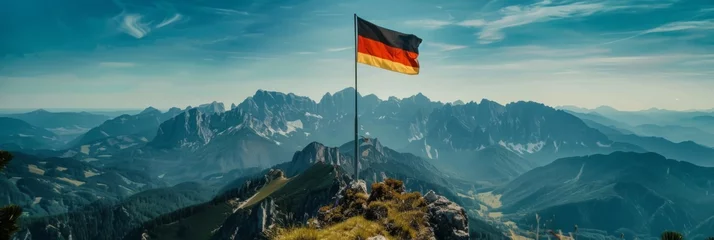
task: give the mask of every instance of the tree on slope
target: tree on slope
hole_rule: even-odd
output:
[[[22,213],[21,207],[14,205],[11,205],[0,208],[0,240],[9,240],[14,233],[19,230],[17,222]],[[12,154],[6,151],[0,151],[0,170],[4,170],[5,166],[11,161],[13,157]]]

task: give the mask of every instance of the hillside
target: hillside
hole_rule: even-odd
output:
[[[172,108],[164,113],[154,108],[150,107],[135,115],[125,114],[104,122],[102,124],[91,129],[68,144],[72,147],[76,147],[87,144],[92,144],[98,141],[106,138],[133,135],[140,139],[143,138],[143,142],[147,142],[155,136],[159,125],[163,122],[177,115],[181,110],[177,108]]]
[[[14,152],[15,158],[7,167],[4,173],[0,177],[0,206],[11,203],[19,205],[23,208],[25,214],[29,216],[37,216],[58,214],[78,210],[98,200],[114,200],[127,197],[147,189],[165,186],[163,182],[151,178],[140,172],[115,168],[101,168],[69,158],[42,158],[21,153]]]
[[[58,146],[62,144],[59,140],[58,136],[51,132],[43,128],[35,126],[21,120],[7,117],[0,117],[0,143],[0,149],[9,150],[22,150],[45,149],[50,149]]]
[[[657,237],[664,230],[679,229],[686,234],[695,229],[714,213],[714,196],[710,194],[713,190],[714,168],[701,167],[685,162],[670,160],[654,153],[631,153],[618,152],[607,155],[596,155],[560,159],[548,165],[536,168],[522,175],[506,185],[495,190],[491,194],[498,197],[500,205],[497,209],[503,212],[505,218],[514,220],[523,227],[535,221],[534,213],[547,217],[551,229],[570,229],[574,223],[584,229],[596,229],[612,233],[624,231],[627,236],[635,232]]]
[[[1,116],[18,119],[39,127],[52,130],[57,129],[71,129],[75,128],[80,129],[88,129],[97,126],[108,119],[108,116],[100,114],[94,114],[86,112],[51,112],[41,109],[30,112],[14,114],[8,114]]]
[[[646,136],[655,136],[662,137],[673,142],[692,141],[708,147],[714,147],[714,134],[695,127],[688,127],[676,125],[664,125],[644,124],[636,127],[637,132],[641,135]]]
[[[640,146],[647,151],[651,152],[655,152],[669,158],[689,162],[697,165],[710,167],[714,165],[714,148],[710,148],[691,141],[675,143],[661,137],[645,137],[629,134],[631,135],[611,135],[610,138],[618,141],[631,143]]]
[[[136,239],[143,235],[147,236],[151,239],[210,239],[222,236],[238,235],[251,239],[261,236],[266,227],[277,220],[296,221],[287,217],[289,213],[293,213],[294,217],[299,218],[304,214],[316,213],[318,206],[331,202],[331,197],[340,189],[341,179],[336,177],[335,167],[322,163],[317,163],[301,174],[285,179],[281,171],[274,171],[270,174],[244,183],[241,187],[227,192],[209,202],[182,209],[155,219],[132,231],[125,239]],[[266,218],[269,224],[264,225],[258,224],[258,217]]]
[[[143,223],[161,215],[191,205],[207,201],[210,194],[205,187],[194,183],[185,183],[173,187],[152,189],[131,196],[121,201],[105,199],[97,201],[76,211],[57,215],[24,219],[22,230],[15,235],[16,239],[32,240],[67,239],[90,239],[94,240],[105,239],[120,239],[127,232]]]
[[[448,104],[432,112],[422,128],[424,130],[415,140],[411,141],[407,151],[432,159],[438,159],[447,152],[476,151],[491,146],[500,146],[524,158],[531,160],[538,165],[547,163],[557,158],[598,153],[609,153],[615,151],[626,151],[639,150],[639,147],[630,144],[614,142],[601,132],[588,126],[580,119],[564,111],[555,109],[539,103],[521,101],[502,105],[485,99],[478,103],[472,102],[462,105],[455,106]]]

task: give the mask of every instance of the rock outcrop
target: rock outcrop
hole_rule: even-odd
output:
[[[424,197],[428,205],[428,213],[429,223],[433,229],[436,238],[442,240],[469,240],[469,230],[467,213],[462,207],[454,203],[442,196],[437,195],[433,191],[429,191]]]

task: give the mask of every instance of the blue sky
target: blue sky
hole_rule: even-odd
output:
[[[397,0],[384,1],[306,0],[244,0],[238,1],[192,0],[164,1],[138,0],[29,0],[0,2],[0,108],[129,108],[185,106],[217,101],[238,103],[259,89],[283,91],[318,99],[327,92],[334,92],[353,85],[353,13],[384,27],[418,35],[424,40],[420,48],[421,75],[415,76],[402,75],[366,66],[359,66],[360,91],[386,98],[390,96],[405,97],[421,92],[433,99],[442,101],[491,99],[501,103],[528,99],[551,105],[576,105],[586,107],[609,105],[626,111],[655,107],[669,109],[714,109],[714,3],[710,0],[633,0],[557,1],[465,0],[461,1]]]

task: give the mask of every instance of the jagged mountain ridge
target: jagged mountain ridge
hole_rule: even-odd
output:
[[[360,140],[359,152],[361,156],[360,169],[360,179],[364,179],[368,184],[383,181],[385,177],[403,180],[407,189],[425,193],[429,190],[433,190],[441,195],[457,200],[455,190],[461,187],[458,182],[452,179],[424,159],[409,153],[401,153],[384,146],[376,139],[365,138]],[[294,153],[291,161],[275,165],[270,169],[279,169],[289,176],[301,173],[316,163],[323,163],[336,166],[347,175],[352,176],[354,172],[354,141],[343,144],[339,147],[330,147],[318,142],[312,142],[299,151]],[[225,188],[235,187],[240,185],[245,179],[240,179],[225,186]],[[268,170],[264,170],[262,174],[267,174]]]
[[[579,119],[565,112],[532,102],[515,102],[504,106],[485,99],[478,103],[472,102],[456,106],[432,101],[422,94],[402,99],[391,97],[384,101],[373,95],[362,96],[358,94],[360,122],[360,135],[379,137],[382,143],[395,149],[401,149],[430,158],[438,158],[438,151],[476,151],[489,146],[501,146],[521,156],[547,162],[559,157],[624,150],[642,151],[636,146],[613,142],[607,136],[589,127]],[[353,123],[354,89],[348,88],[333,94],[325,94],[319,102],[298,95],[260,90],[231,110],[221,113],[206,113],[198,109],[186,111],[161,126],[157,135],[150,145],[165,148],[194,148],[208,144],[218,135],[244,128],[250,128],[258,134],[290,150],[298,150],[313,140],[330,145],[337,145],[353,139]]]

